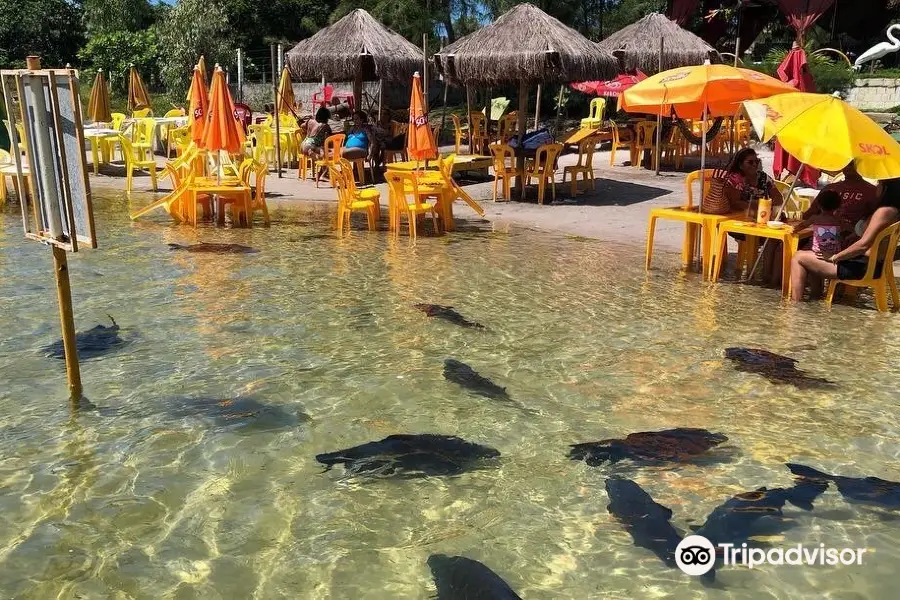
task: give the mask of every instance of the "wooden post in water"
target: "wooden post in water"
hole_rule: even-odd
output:
[[[55,245],[51,245],[53,259],[63,343],[70,400],[73,406],[77,406],[82,397],[82,386],[76,339],[76,335],[66,251],[62,248]],[[40,57],[30,56],[26,60],[27,70],[36,71],[41,69]],[[40,174],[34,173],[30,179],[32,187],[36,185],[35,178]],[[27,193],[23,189],[20,193]]]
[[[516,150],[516,167],[520,175],[516,180],[516,188],[517,196],[520,201],[524,201],[525,195],[525,190],[524,179],[521,175],[524,171],[525,165],[525,159],[523,143],[527,126],[528,88],[526,81],[522,79],[519,84],[519,103],[517,119],[518,143]]]

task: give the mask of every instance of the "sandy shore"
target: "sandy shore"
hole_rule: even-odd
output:
[[[699,168],[699,160],[689,159],[683,172],[663,172],[658,176],[651,170],[626,166],[627,152],[617,152],[616,165],[610,166],[609,151],[599,151],[594,155],[595,188],[572,197],[568,180],[562,185],[562,168],[576,162],[577,154],[560,157],[557,179],[557,200],[550,204],[540,205],[536,203],[537,188],[528,189],[529,202],[493,202],[493,179],[465,179],[461,182],[469,194],[484,207],[486,218],[501,227],[510,224],[615,242],[644,246],[649,211],[656,207],[681,205],[686,199],[684,183],[686,171]],[[285,208],[307,201],[335,203],[335,193],[326,181],[318,189],[311,180],[299,180],[296,169],[284,170],[280,179],[272,172],[266,184],[269,207]],[[659,222],[655,239],[656,248],[660,250],[680,250],[684,230],[682,224],[673,222]],[[125,181],[121,168],[102,166],[100,175],[90,175],[91,184],[99,188],[123,189]],[[462,202],[457,202],[454,208],[455,216],[464,219],[478,219],[478,215]],[[134,190],[150,190],[149,176],[135,175]],[[771,173],[771,152],[760,151],[761,157]],[[160,192],[170,190],[170,185],[167,179],[160,179]],[[387,195],[386,185],[379,184],[384,199]],[[444,155],[452,149],[442,148]]]

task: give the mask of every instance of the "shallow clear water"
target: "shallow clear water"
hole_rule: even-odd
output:
[[[881,598],[896,597],[894,569],[900,559],[900,521],[884,512],[849,505],[831,488],[808,514],[786,506],[796,522],[779,543],[869,548],[863,566],[723,568],[719,588],[706,588],[639,547],[607,512],[604,479],[610,472],[633,478],[673,513],[673,525],[685,532],[731,495],[763,486],[790,486],[787,459],[835,472],[900,480],[896,397],[900,320],[857,307],[783,306],[776,291],[727,283],[711,286],[678,273],[675,260],[662,256],[648,276],[638,249],[513,228],[501,232],[481,223],[449,236],[420,239],[416,247],[360,230],[339,241],[330,235],[331,206],[317,205],[277,214],[272,229],[191,231],[160,221],[129,222],[126,199],[108,193],[95,201],[101,248],[70,257],[78,329],[84,330],[115,316],[129,345],[82,365],[85,393],[97,410],[68,410],[63,362],[45,357],[42,347],[60,337],[49,249],[22,239],[17,208],[4,210],[0,240],[0,597],[30,598],[428,598],[435,592],[425,560],[431,553],[463,554],[489,565],[525,598]],[[323,473],[313,456],[402,432],[451,433],[502,451],[499,466],[450,478],[365,481],[344,479],[340,468]],[[703,427],[728,435],[727,460],[669,468],[592,468],[565,458],[569,444],[676,426]],[[803,391],[735,370],[723,357],[724,348],[743,344],[794,356],[809,373],[839,382],[834,390]],[[273,428],[246,427],[186,409],[185,399],[248,396],[281,411]],[[448,356],[467,362],[536,414],[474,396],[442,378],[442,363]],[[410,306],[418,301],[452,305],[488,330],[468,330],[426,317]],[[235,242],[260,249],[256,255],[172,253],[165,243]]]

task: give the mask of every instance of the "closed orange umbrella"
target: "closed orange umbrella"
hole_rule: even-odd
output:
[[[203,90],[208,90],[206,69],[204,56],[201,55],[199,60],[194,69],[199,69],[200,71],[202,87]],[[190,101],[192,90],[194,86],[192,79],[191,88],[188,92],[187,100]]]
[[[112,121],[109,92],[102,69],[98,69],[90,96],[88,111],[89,118],[96,123],[107,123]]]
[[[189,125],[191,129],[191,139],[198,146],[202,145],[208,109],[208,98],[206,89],[203,85],[201,72],[198,67],[194,68],[189,99]]]
[[[412,90],[409,113],[409,128],[407,136],[407,152],[410,159],[419,160],[427,160],[437,158],[437,149],[434,138],[428,123],[428,117],[424,110],[424,101],[420,77],[417,71],[413,77]]]
[[[149,94],[136,68],[132,64],[130,67],[128,95],[127,100],[127,108],[129,112],[151,107],[151,102]]]
[[[224,71],[217,65],[213,74],[209,108],[201,146],[208,150],[217,152],[223,150],[233,154],[240,151],[245,140],[243,128],[235,112],[233,101],[225,80]]]

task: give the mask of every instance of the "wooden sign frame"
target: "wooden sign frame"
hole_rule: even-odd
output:
[[[43,69],[39,70],[2,70],[0,75],[9,123],[9,133],[19,190],[29,190],[31,194],[23,193],[20,199],[25,237],[77,253],[80,244],[96,249],[97,242],[85,154],[85,146],[77,72],[72,69]],[[18,148],[20,143],[24,143],[27,167]],[[20,139],[19,126],[24,133],[24,139]],[[24,169],[29,171],[27,178]]]

